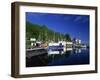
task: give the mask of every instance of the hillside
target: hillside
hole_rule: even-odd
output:
[[[60,40],[64,40],[71,41],[70,35],[66,33],[67,34],[63,34],[59,32],[56,32],[52,30],[48,29],[48,27],[44,25],[33,24],[29,22],[26,22],[26,39],[29,40],[31,38],[36,38],[36,40],[41,41],[45,41],[43,42],[48,41],[55,41],[56,42]]]

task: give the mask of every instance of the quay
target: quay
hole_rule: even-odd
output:
[[[40,55],[44,54],[48,54],[47,50],[44,48],[36,48],[32,49],[26,49],[26,58],[31,58],[31,57]]]

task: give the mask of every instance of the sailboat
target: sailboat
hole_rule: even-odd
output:
[[[53,38],[54,41],[48,44],[48,54],[60,54],[65,52],[66,50],[66,42],[62,40],[62,41],[55,42],[55,32],[54,34],[54,40]]]

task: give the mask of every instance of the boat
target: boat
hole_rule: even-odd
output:
[[[47,51],[48,49],[48,54],[60,54],[65,52],[66,50],[66,42],[62,41],[57,42],[59,43],[55,43],[53,42],[48,44],[48,48]]]

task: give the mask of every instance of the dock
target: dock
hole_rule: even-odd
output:
[[[48,54],[47,50],[44,48],[35,48],[33,49],[26,49],[26,56],[27,58],[31,58],[31,57],[40,55],[44,54]]]

